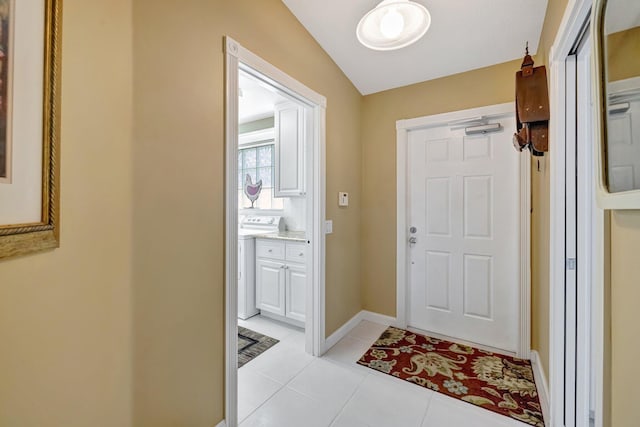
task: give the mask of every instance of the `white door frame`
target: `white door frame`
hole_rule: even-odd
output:
[[[462,122],[471,119],[499,117],[515,112],[514,102],[496,105],[440,114],[405,120],[396,121],[397,137],[397,264],[396,268],[397,294],[397,322],[400,327],[406,327],[408,323],[407,312],[408,300],[408,266],[407,241],[409,237],[408,230],[407,182],[408,178],[408,133],[412,130],[428,127],[433,127]],[[531,192],[530,167],[530,158],[528,153],[522,153],[520,157],[520,267],[521,274],[519,291],[520,297],[520,317],[518,357],[530,358],[530,351],[531,320],[530,313],[530,196]]]
[[[238,117],[238,79],[240,69],[249,73],[257,72],[259,77],[291,97],[312,108],[314,127],[311,140],[307,144],[306,178],[307,199],[312,201],[312,206],[307,205],[307,231],[312,256],[307,261],[307,269],[312,285],[307,289],[306,351],[315,356],[320,355],[325,343],[325,243],[324,222],[326,205],[325,158],[326,98],[312,90],[245,48],[228,36],[224,37],[225,62],[225,206],[225,339],[225,418],[227,427],[236,427],[238,423],[237,408],[237,266],[238,219],[237,182]]]
[[[565,216],[566,150],[568,102],[576,102],[567,98],[566,64],[567,59],[582,35],[585,23],[590,19],[592,0],[570,0],[568,4],[549,56],[550,72],[550,143],[549,156],[551,160],[550,175],[550,275],[549,279],[550,303],[550,425],[554,427],[564,427],[565,401],[579,402],[580,407],[584,407],[589,398],[589,386],[571,396],[565,396],[565,362],[570,369],[576,369],[576,355],[565,355],[565,334],[576,334],[576,330],[565,330],[564,320],[566,304],[565,293],[565,271],[566,267],[565,244],[566,220]],[[603,426],[603,390],[604,300],[604,228],[605,218],[602,210],[596,209],[591,213],[593,250],[591,264],[592,283],[591,306],[579,306],[578,310],[591,311],[592,327],[591,336],[577,336],[578,343],[588,343],[593,340],[593,359],[595,387],[595,427]],[[585,153],[590,159],[581,158],[576,160],[595,168],[596,143],[594,149]],[[596,186],[594,177],[591,182],[578,188],[584,201],[588,195],[587,190]],[[581,300],[582,305],[588,305],[588,301]],[[590,255],[584,251],[583,256]]]

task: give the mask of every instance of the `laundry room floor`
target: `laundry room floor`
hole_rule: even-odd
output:
[[[239,415],[240,427],[418,427],[523,427],[528,425],[370,369],[356,363],[388,326],[367,321],[363,321],[321,358],[314,358],[304,352],[304,331],[260,316],[256,316],[245,321],[239,320],[239,325],[280,340],[280,342],[239,369]]]

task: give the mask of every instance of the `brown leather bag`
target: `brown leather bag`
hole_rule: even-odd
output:
[[[539,156],[548,151],[548,122],[550,117],[548,93],[546,70],[545,66],[533,67],[534,62],[527,50],[521,68],[516,74],[516,113],[518,133],[514,134],[514,146],[520,151],[526,148],[530,149],[533,155]]]

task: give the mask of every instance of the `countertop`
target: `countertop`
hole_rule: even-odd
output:
[[[303,231],[281,231],[277,232],[270,233],[258,235],[257,234],[256,238],[264,238],[278,240],[283,240],[301,242],[305,242],[307,241],[306,237],[306,233]]]

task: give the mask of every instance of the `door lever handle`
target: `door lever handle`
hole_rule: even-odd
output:
[[[410,237],[408,241],[410,245],[416,244],[417,242],[417,238],[415,237]]]

